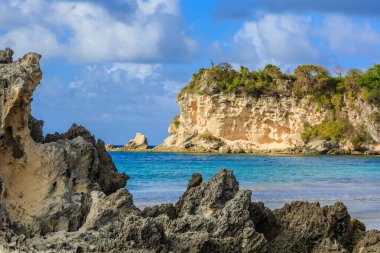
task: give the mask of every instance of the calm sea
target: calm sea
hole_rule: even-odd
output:
[[[194,172],[201,173],[205,181],[222,168],[228,168],[233,170],[241,189],[249,189],[253,191],[252,200],[264,202],[271,209],[282,207],[284,203],[299,200],[312,202],[317,201],[323,205],[341,201],[346,204],[352,216],[361,220],[365,223],[368,229],[380,229],[380,157],[340,156],[277,156],[249,155],[193,154],[122,152],[109,152],[119,171],[127,173],[130,177],[126,187],[133,195],[135,204],[140,208],[160,203],[175,203],[186,188],[188,180]]]

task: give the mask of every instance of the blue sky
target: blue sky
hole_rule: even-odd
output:
[[[299,64],[321,64],[331,69],[338,64],[346,70],[353,67],[363,69],[380,62],[380,1],[376,0],[234,0],[112,0],[108,1],[96,0],[91,1],[71,0],[52,1],[44,0],[10,0],[0,5],[0,48],[13,47],[16,59],[30,50],[42,54],[43,79],[35,94],[31,109],[34,116],[45,121],[44,132],[65,132],[73,122],[84,125],[94,134],[108,143],[123,144],[133,137],[136,131],[147,135],[151,144],[159,144],[168,135],[167,130],[169,123],[179,110],[175,100],[176,94],[190,79],[193,73],[201,67],[209,67],[211,58],[215,63],[228,61],[237,67],[242,64],[256,70],[270,63],[279,65],[283,70],[290,72]]]

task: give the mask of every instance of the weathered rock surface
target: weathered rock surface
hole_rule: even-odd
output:
[[[0,64],[3,64],[12,63],[13,59],[13,55],[14,53],[12,49],[8,48],[7,48],[3,51],[4,50],[0,50]]]
[[[148,208],[141,212],[133,204],[131,196],[124,188],[108,196],[98,191],[92,191],[92,202],[89,213],[85,222],[79,231],[68,233],[63,231],[50,233],[42,237],[38,236],[30,238],[19,235],[10,236],[6,249],[16,249],[31,252],[72,252],[265,252],[269,253],[290,252],[380,252],[379,232],[371,231],[366,234],[363,226],[360,222],[352,220],[345,207],[342,203],[338,203],[333,206],[320,207],[318,203],[295,202],[275,211],[265,208],[263,203],[251,203],[251,192],[247,190],[240,190],[237,182],[232,172],[228,170],[222,170],[207,182],[193,185],[194,180],[190,180],[188,188],[175,207],[170,204],[161,205]]]
[[[125,145],[125,148],[130,149],[147,149],[148,145],[148,141],[146,136],[140,133],[136,133],[136,134],[135,138],[129,141],[127,145]]]
[[[243,92],[231,92],[226,94],[222,92],[215,92],[215,84],[208,82],[205,76],[199,92],[182,92],[176,97],[180,108],[180,114],[174,118],[168,130],[171,135],[156,149],[207,152],[238,153],[246,152],[267,153],[275,152],[280,153],[297,153],[301,152],[312,153],[326,153],[332,149],[346,154],[352,152],[356,149],[346,141],[333,146],[325,141],[321,143],[305,143],[301,137],[306,122],[312,125],[317,125],[331,118],[331,111],[324,108],[316,109],[317,105],[307,97],[301,98],[292,95],[291,91],[285,92],[281,95],[262,95],[259,99]],[[371,120],[372,115],[379,115],[379,108],[362,100],[358,99],[352,103],[348,103],[339,112],[346,117],[353,126],[359,126],[364,123],[367,131],[375,142],[366,147],[380,154],[380,122]]]
[[[67,133],[43,136],[42,129],[43,122],[30,117],[30,105],[32,94],[42,76],[39,64],[40,55],[31,52],[15,62],[11,62],[11,51],[7,50],[0,53],[1,57],[8,57],[6,62],[1,60],[0,69],[0,176],[3,180],[1,203],[6,212],[11,224],[17,224],[21,230],[33,234],[37,233],[44,234],[57,230],[75,231],[79,229],[85,221],[91,202],[90,191],[95,190],[101,190],[107,195],[125,186],[127,175],[118,174],[113,162],[104,148],[104,143],[94,138],[85,128],[73,125]]]
[[[164,204],[147,208],[142,211],[135,207],[130,193],[124,187],[128,176],[118,173],[106,151],[103,142],[94,138],[86,128],[74,124],[66,133],[49,135],[44,138],[42,134],[42,122],[30,117],[30,103],[32,94],[41,77],[41,73],[38,62],[40,55],[30,53],[13,63],[0,64],[1,89],[0,94],[0,252],[268,252],[380,252],[379,231],[366,232],[363,224],[351,218],[343,204],[339,203],[329,207],[321,207],[316,203],[295,202],[273,212],[262,204],[251,202],[251,190],[240,190],[232,171],[224,169],[204,183],[200,174],[193,175],[184,194],[176,204]]]

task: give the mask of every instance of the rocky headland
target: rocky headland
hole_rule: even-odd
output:
[[[135,138],[130,140],[129,141],[127,144],[122,147],[116,147],[112,144],[106,145],[106,150],[109,151],[146,151],[148,148],[148,140],[146,136],[140,133],[136,133]]]
[[[191,82],[177,95],[177,102],[180,107],[180,114],[173,119],[168,130],[171,135],[157,149],[161,150],[207,152],[236,153],[281,153],[380,154],[380,90],[378,76],[380,72],[380,65],[376,65],[366,72],[351,69],[345,77],[331,77],[327,70],[320,66],[308,65],[298,67],[293,75],[283,74],[277,66],[269,65],[262,71],[250,71],[242,66],[239,71],[233,70],[229,64],[222,64],[208,69],[201,69],[193,75]]]
[[[134,204],[132,196],[125,187],[128,175],[118,173],[101,140],[97,140],[83,127],[74,124],[66,133],[42,135],[43,122],[32,117],[30,105],[32,95],[42,76],[39,64],[40,55],[31,52],[13,63],[10,50],[0,52],[0,243],[0,252],[274,252],[351,252],[360,253],[380,251],[380,232],[374,230],[367,232],[361,222],[351,217],[343,203],[322,207],[317,203],[295,202],[273,211],[267,208],[261,203],[252,202],[250,190],[241,190],[231,170],[222,169],[208,181],[204,183],[200,174],[194,174],[189,181],[187,189],[176,204],[164,204],[139,210]]]

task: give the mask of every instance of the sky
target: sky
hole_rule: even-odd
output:
[[[33,97],[32,114],[37,118],[45,121],[44,133],[65,132],[74,122],[85,126],[98,138],[103,139],[106,143],[125,144],[139,131],[147,136],[150,144],[158,145],[169,135],[167,129],[173,117],[180,112],[176,101],[176,95],[191,79],[192,74],[202,67],[210,67],[210,62],[229,62],[236,68],[243,64],[252,70],[262,68],[267,64],[276,64],[285,72],[292,72],[297,65],[306,64],[323,65],[329,69],[339,66],[346,70],[353,68],[366,69],[380,62],[380,0],[372,0],[192,0],[56,0],[11,0],[0,3],[0,48],[11,47],[15,52],[15,59],[31,51],[40,53],[43,78]]]

